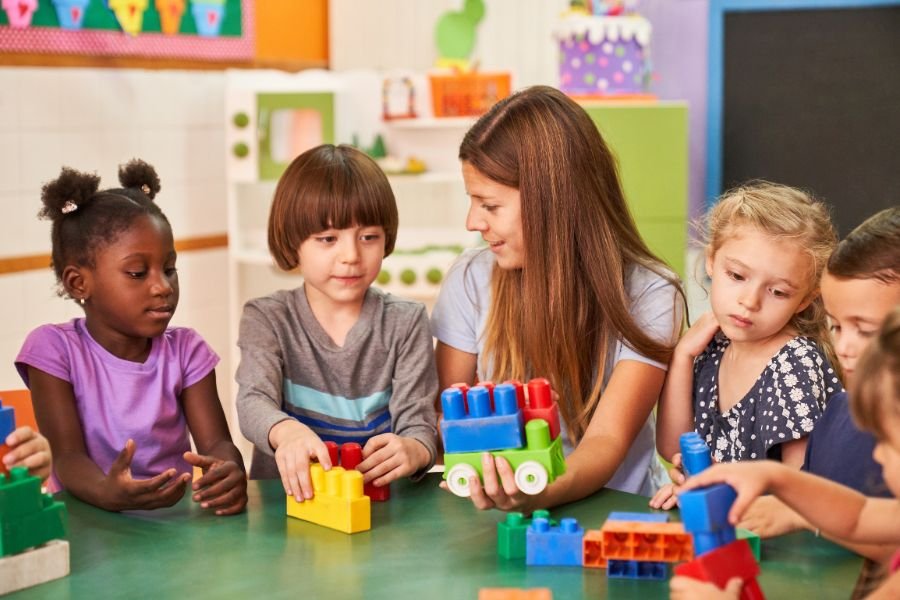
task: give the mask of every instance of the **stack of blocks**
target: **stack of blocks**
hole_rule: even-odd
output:
[[[495,386],[490,382],[483,382],[470,389],[464,384],[457,384],[443,391],[441,397],[443,416],[441,430],[445,454],[445,478],[451,491],[458,496],[469,496],[468,482],[470,477],[481,475],[481,452],[487,452],[506,459],[514,470],[517,487],[527,494],[538,494],[551,482],[565,471],[565,461],[562,449],[558,405],[553,399],[547,379],[533,379],[527,384],[528,398],[527,403],[521,382],[511,381]]]
[[[667,523],[667,514],[655,513],[628,513],[612,512],[600,531],[590,531],[585,536],[583,552],[585,567],[606,567],[608,578],[664,580],[668,574],[668,563],[689,560],[693,557],[692,539],[681,523]]]
[[[550,525],[556,525],[555,521],[550,520],[550,513],[546,510],[535,510],[530,519],[524,517],[523,513],[517,512],[507,513],[505,520],[498,523],[497,536],[497,542],[498,554],[508,559],[521,559],[526,557],[526,550],[527,538],[526,533],[534,519],[542,518],[550,521]]]
[[[339,446],[334,441],[326,441],[325,444],[328,449],[331,462],[333,466],[339,465],[346,470],[352,470],[357,469],[358,465],[362,462],[362,447],[357,443],[345,443]],[[380,502],[390,500],[390,485],[378,487],[372,483],[368,483],[364,485],[364,494],[373,501]]]
[[[314,498],[298,503],[291,494],[287,496],[286,505],[287,515],[347,533],[355,533],[371,529],[371,499],[363,494],[363,475],[358,471],[345,469],[339,466],[333,466],[327,473],[319,463],[313,463],[310,468],[310,474],[313,484]]]
[[[696,558],[675,568],[675,574],[713,583],[723,589],[730,578],[739,577],[743,582],[740,599],[745,600],[756,600],[764,597],[756,580],[760,570],[750,545],[746,539],[737,539],[735,528],[728,521],[728,514],[736,498],[736,491],[730,486],[723,483],[683,492],[679,497],[680,510],[685,529],[693,536]],[[688,433],[681,436],[680,442],[685,470],[689,476],[700,472],[711,464],[709,449],[696,433]]]
[[[40,478],[28,475],[27,467],[14,467],[8,475],[0,475],[0,558],[0,595],[63,577],[69,573],[69,543],[61,539],[65,534],[66,511],[63,503],[54,501],[50,495],[42,494]]]

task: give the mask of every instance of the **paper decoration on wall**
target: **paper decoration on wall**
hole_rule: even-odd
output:
[[[52,0],[61,28],[69,30],[76,30],[81,29],[83,22],[86,8],[90,0]]]
[[[483,0],[464,0],[462,11],[450,11],[442,15],[438,20],[435,31],[436,43],[438,50],[437,66],[467,70],[469,66],[469,60],[476,41],[476,30],[478,25],[483,18],[485,10]]]
[[[186,10],[187,0],[155,0],[155,6],[159,14],[161,30],[165,35],[177,35],[180,29],[182,18]]]
[[[21,29],[29,27],[32,21],[32,17],[38,6],[38,0],[2,0],[2,7],[6,12],[11,27]]]
[[[382,91],[382,118],[385,120],[411,118],[416,118],[415,101],[415,86],[410,77],[386,77],[383,82]]]
[[[252,60],[255,48],[252,0],[89,0],[0,0],[0,47],[5,54],[14,52],[100,56],[175,58],[212,61]]]
[[[109,9],[113,11],[123,31],[133,36],[141,32],[143,25],[143,17],[148,5],[148,0],[105,0]]]
[[[191,7],[199,36],[214,37],[219,35],[219,31],[225,14],[225,0],[191,0]]]

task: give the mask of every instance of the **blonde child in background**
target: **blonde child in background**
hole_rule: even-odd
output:
[[[3,465],[7,471],[18,466],[26,466],[31,474],[38,477],[45,482],[50,476],[52,465],[52,457],[49,442],[44,436],[27,426],[21,426],[10,433],[3,442],[10,449],[3,457]]]
[[[843,389],[823,350],[829,347],[827,325],[818,289],[821,272],[836,243],[836,235],[826,207],[798,189],[761,181],[727,192],[707,215],[706,271],[711,280],[711,312],[701,316],[676,345],[658,408],[657,447],[661,455],[679,464],[679,435],[695,429],[710,447],[714,461],[725,462],[771,458],[798,469],[803,463],[807,440],[829,397]],[[670,509],[676,502],[673,485],[666,485],[651,499],[650,507]]]
[[[774,495],[825,534],[856,543],[900,545],[900,505],[897,498],[900,493],[900,307],[892,312],[859,361],[850,400],[853,417],[860,427],[874,434],[878,439],[873,456],[883,466],[885,480],[894,498],[873,498],[829,480],[770,461],[758,461],[739,464],[715,465],[690,478],[681,489],[686,490],[725,482],[737,490],[737,498],[729,513],[730,523],[739,523],[747,509],[756,498],[767,492]],[[683,577],[675,577],[670,581],[671,598],[739,598],[740,582],[730,581],[727,590],[720,590],[713,585]],[[884,583],[867,598],[895,598],[900,596],[900,552],[896,552],[890,565],[890,573]]]
[[[52,220],[52,265],[63,294],[79,303],[86,316],[62,324],[41,326],[29,334],[16,360],[16,368],[31,391],[37,422],[54,451],[54,481],[82,500],[110,511],[156,508],[173,505],[182,497],[196,465],[205,472],[193,485],[192,499],[219,516],[241,512],[247,503],[246,482],[241,456],[232,442],[216,388],[214,368],[219,358],[193,329],[168,326],[178,304],[179,290],[174,243],[170,224],[153,200],[161,185],[153,167],[136,159],[119,170],[122,188],[98,191],[99,177],[64,168],[59,178],[43,186],[41,216]],[[190,452],[189,431],[199,453]]]
[[[242,432],[255,445],[250,478],[281,478],[286,493],[300,501],[314,497],[308,467],[313,457],[327,469],[331,466],[324,440],[363,444],[363,460],[358,466],[366,481],[380,487],[405,476],[421,477],[435,461],[437,450],[436,418],[433,403],[438,387],[426,310],[423,304],[393,297],[370,287],[381,269],[382,259],[393,251],[399,219],[394,197],[384,172],[366,155],[349,146],[321,145],[302,154],[291,163],[278,182],[269,220],[269,250],[284,271],[297,270],[304,280],[300,287],[247,302],[240,324],[237,410]]]

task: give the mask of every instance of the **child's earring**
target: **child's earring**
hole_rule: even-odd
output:
[[[83,298],[79,298],[79,300],[78,300],[81,306],[84,306],[85,304],[85,298],[81,297]]]

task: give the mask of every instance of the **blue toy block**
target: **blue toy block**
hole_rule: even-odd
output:
[[[477,452],[521,448],[524,444],[522,429],[523,420],[514,395],[497,395],[496,404],[492,412],[490,392],[485,387],[477,386],[470,389],[465,397],[458,388],[451,388],[443,391],[441,395],[443,414],[441,425],[445,453]],[[468,415],[465,411],[468,402]]]
[[[691,490],[679,495],[679,501],[681,517],[686,530],[693,534],[714,532],[723,529],[733,529],[728,520],[728,513],[736,498],[736,492],[732,487],[726,484],[716,484],[708,487]]]
[[[622,521],[655,522],[668,522],[669,517],[668,513],[645,513],[623,512],[617,512],[615,511],[610,513],[607,519],[609,521]]]
[[[695,432],[689,432],[680,435],[680,446],[682,457],[682,464],[684,472],[688,476],[695,475],[712,465],[712,459],[710,449],[699,434]]]
[[[644,561],[622,560],[609,560],[607,564],[607,574],[609,578],[649,580],[665,580],[668,575],[668,564],[663,562]]]
[[[12,406],[6,407],[2,406],[2,401],[0,401],[0,444],[3,444],[6,437],[15,430],[15,412]]]
[[[729,527],[710,532],[693,532],[692,534],[694,545],[694,552],[695,556],[699,556],[717,548],[724,546],[736,540],[736,532],[733,527]]]
[[[558,527],[552,527],[547,519],[541,518],[534,518],[526,533],[526,564],[530,566],[582,566],[583,560],[583,546],[584,530],[578,524],[577,520],[573,518],[562,519]]]

